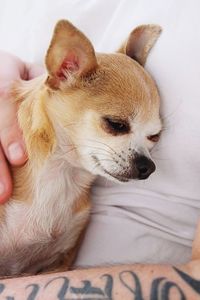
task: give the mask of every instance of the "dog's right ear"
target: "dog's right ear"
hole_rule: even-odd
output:
[[[159,36],[162,30],[160,26],[158,25],[152,25],[148,24],[150,25],[143,25],[139,26],[132,31],[129,36],[127,40],[121,47],[121,48],[116,52],[125,54],[135,60],[141,65],[144,66],[145,63],[149,52],[155,43]]]
[[[52,40],[46,56],[46,65],[49,75],[46,83],[53,89],[58,89],[62,81],[64,81],[69,84],[73,80],[86,76],[94,71],[97,67],[97,61],[95,55],[94,49],[91,43],[83,33],[81,32],[69,22],[64,20],[60,20],[57,24],[55,28]]]

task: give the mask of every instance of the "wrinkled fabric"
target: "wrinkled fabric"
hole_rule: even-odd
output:
[[[150,54],[147,61],[146,68],[155,79],[158,85],[161,97],[161,113],[164,125],[161,140],[153,150],[152,155],[157,167],[157,171],[144,181],[135,181],[124,184],[115,184],[99,177],[92,190],[93,207],[91,221],[76,262],[77,266],[89,266],[106,264],[144,262],[159,263],[182,263],[190,259],[192,242],[196,224],[200,214],[200,90],[199,86],[200,78],[200,22],[199,18],[200,4],[199,0],[171,0],[165,1],[149,0],[89,0],[85,1],[77,0],[38,0],[32,1],[20,0],[16,1],[6,0],[1,0],[0,21],[0,48],[14,53],[25,60],[42,63],[56,21],[62,18],[69,19],[85,33],[92,41],[97,51],[108,52],[116,50],[132,29],[138,25],[146,23],[155,23],[162,26],[163,32]]]

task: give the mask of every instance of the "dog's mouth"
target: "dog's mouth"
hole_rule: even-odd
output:
[[[94,155],[92,155],[92,157],[94,161],[97,165],[99,167],[100,167],[103,172],[108,175],[121,182],[127,182],[131,179],[129,178],[127,178],[119,174],[115,174],[110,172],[102,166],[102,165],[99,159]]]

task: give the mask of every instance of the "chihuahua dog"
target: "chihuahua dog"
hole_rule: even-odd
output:
[[[126,182],[133,179],[145,179],[155,170],[155,166],[150,157],[150,151],[159,138],[161,127],[161,122],[159,114],[159,96],[157,88],[153,80],[143,67],[150,49],[158,38],[161,28],[155,25],[145,25],[135,28],[126,42],[116,54],[103,54],[95,53],[91,43],[84,35],[68,21],[60,20],[56,26],[51,43],[46,56],[46,64],[47,74],[28,82],[22,81],[15,84],[11,95],[18,101],[18,120],[23,133],[29,159],[22,168],[13,168],[14,189],[13,194],[9,202],[0,208],[0,276],[18,276],[24,274],[33,274],[58,270],[67,270],[74,259],[81,235],[88,221],[90,210],[90,187],[96,175],[101,175],[109,179],[119,182]]]

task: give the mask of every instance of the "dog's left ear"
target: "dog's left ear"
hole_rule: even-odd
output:
[[[60,20],[57,24],[55,28],[52,40],[46,56],[46,65],[49,75],[47,80],[47,84],[54,89],[59,89],[60,83],[64,81],[70,83],[71,80],[75,80],[81,77],[83,77],[94,71],[97,67],[97,62],[93,46],[86,36],[75,27],[69,22],[65,20]]]
[[[141,25],[133,30],[129,36],[128,40],[127,40],[117,52],[122,53],[127,55],[138,62],[140,65],[144,66],[145,63],[149,52],[155,43],[159,36],[162,30],[160,26],[156,25]]]

